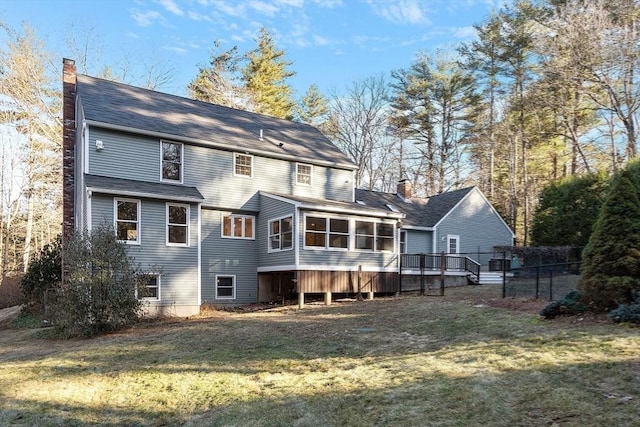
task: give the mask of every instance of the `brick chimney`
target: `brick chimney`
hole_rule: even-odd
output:
[[[63,129],[62,162],[63,207],[62,228],[63,243],[70,235],[74,229],[75,222],[74,213],[75,193],[74,189],[75,175],[75,151],[76,129],[76,68],[74,60],[63,58]]]
[[[397,194],[403,198],[403,199],[407,199],[407,200],[412,198],[412,187],[411,182],[407,179],[403,179],[398,182],[397,187]]]

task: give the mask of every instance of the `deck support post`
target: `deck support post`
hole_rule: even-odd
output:
[[[332,294],[329,290],[328,292],[325,292],[325,297],[324,299],[325,305],[331,305]]]
[[[374,298],[374,293],[375,292],[372,291],[368,292],[367,299],[369,300],[373,300]]]
[[[305,308],[304,307],[304,292],[299,292],[298,295],[298,303],[299,309]]]

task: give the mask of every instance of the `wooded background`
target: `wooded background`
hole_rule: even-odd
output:
[[[357,187],[394,192],[398,179],[409,178],[417,196],[428,196],[471,185],[478,185],[518,235],[518,244],[527,245],[541,190],[561,179],[592,174],[610,175],[638,155],[638,108],[640,104],[640,44],[638,33],[640,6],[638,0],[542,1],[516,1],[476,24],[477,38],[450,51],[418,51],[411,66],[346,84],[344,91],[322,94],[314,84],[297,100],[287,80],[295,74],[284,50],[278,48],[266,27],[256,39],[256,49],[241,54],[236,47],[213,42],[210,63],[194,68],[194,77],[184,92],[193,98],[307,123],[317,126],[360,167],[355,178]],[[0,30],[6,33],[8,43],[0,48],[0,265],[3,278],[25,270],[32,256],[61,231],[61,57],[50,52],[28,23],[16,30],[0,22]],[[67,57],[75,59],[79,72],[157,90],[170,83],[176,71],[170,64],[150,58],[136,58],[144,64],[144,74],[133,75],[125,59],[117,65],[100,63],[95,34],[88,30],[69,34]]]

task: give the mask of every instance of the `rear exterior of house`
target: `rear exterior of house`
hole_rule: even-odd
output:
[[[458,255],[468,258],[479,265],[480,269],[488,270],[489,261],[493,256],[493,248],[497,246],[512,246],[515,237],[513,232],[477,187],[470,187],[452,191],[427,198],[412,198],[410,182],[402,180],[398,185],[397,193],[383,193],[356,189],[355,199],[366,205],[380,209],[392,207],[406,214],[399,232],[399,254],[442,254]],[[439,266],[433,266],[433,274],[439,274]],[[466,276],[468,272],[458,271],[459,276]],[[456,272],[448,272],[449,275],[456,275]],[[410,267],[405,273],[412,273]]]
[[[202,303],[237,304],[274,300],[290,294],[345,292],[357,290],[376,292],[390,291],[397,282],[398,223],[405,215],[385,209],[364,207],[354,202],[354,164],[314,127],[76,74],[74,61],[63,60],[64,123],[63,166],[63,220],[65,235],[75,230],[91,230],[99,226],[112,227],[118,239],[127,245],[128,253],[150,274],[147,303],[150,312],[171,315],[197,314]]]

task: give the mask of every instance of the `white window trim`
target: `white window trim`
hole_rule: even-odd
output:
[[[139,199],[119,198],[114,198],[113,210],[114,226],[114,230],[116,234],[116,239],[117,239],[118,210],[118,202],[133,202],[137,204],[137,217],[136,222],[137,226],[136,231],[137,231],[136,235],[137,239],[135,240],[117,240],[119,242],[131,245],[141,245],[141,202]]]
[[[234,152],[233,155],[233,176],[245,178],[253,178],[254,174],[254,156],[249,154],[244,153]],[[250,175],[238,174],[236,172],[236,157],[240,155],[248,157],[251,159],[251,171]]]
[[[238,214],[226,214],[222,213],[221,216],[221,238],[226,239],[252,240],[255,240],[255,232],[256,220],[255,216],[250,215]],[[244,235],[246,217],[252,219],[252,237],[244,237],[246,236],[239,237],[234,235],[234,218],[242,218],[242,230]],[[224,235],[224,217],[231,217],[231,235],[229,236]]]
[[[218,300],[231,300],[236,299],[236,275],[220,274],[215,276],[215,284],[214,282],[215,290],[215,299]],[[227,296],[218,296],[218,281],[220,277],[228,278],[232,278],[232,295],[231,297]]]
[[[138,289],[136,289],[136,298],[145,301],[161,301],[161,273],[149,272],[148,273],[144,273],[144,275],[149,276],[156,276],[157,280],[157,297],[146,297],[138,298]]]
[[[160,140],[160,178],[161,182],[183,184],[184,166],[184,144],[182,143],[165,140]],[[163,177],[163,144],[165,143],[172,144],[180,146],[181,153],[180,158],[181,158],[180,167],[180,180],[167,179]]]
[[[309,164],[301,163],[296,163],[295,185],[299,186],[310,187],[312,186],[313,182],[313,165]],[[309,167],[310,171],[309,172],[309,183],[303,183],[298,181],[299,171],[299,167],[301,166],[305,166]]]
[[[303,218],[303,250],[309,250],[338,251],[340,252],[349,251],[352,245],[351,243],[354,237],[352,231],[352,222],[349,217],[330,215],[319,213],[310,213],[304,213]],[[325,223],[326,231],[324,232],[325,236],[325,246],[306,246],[306,235],[307,231],[306,226],[306,220],[307,216],[314,217],[325,218]],[[346,220],[348,221],[347,244],[346,248],[329,247],[329,240],[328,236],[332,234],[330,228],[330,219]],[[344,235],[343,233],[333,233]]]
[[[379,221],[375,223],[374,232],[374,251],[384,253],[394,253],[396,245],[396,226],[397,225],[385,222]],[[392,231],[391,236],[385,236],[384,239],[392,239],[391,250],[382,250],[377,248],[378,232],[376,227],[380,224],[392,225]]]
[[[448,254],[452,252],[449,252],[450,248],[450,241],[455,239],[456,243],[456,252],[451,254],[459,254],[460,252],[460,236],[458,235],[447,235],[446,241],[446,245],[445,252]]]
[[[290,214],[268,220],[267,223],[267,245],[268,253],[272,253],[293,250],[295,243],[295,239],[297,239],[294,218],[293,214]],[[291,247],[282,249],[282,239],[280,239],[280,248],[275,249],[271,248],[271,236],[272,238],[271,229],[271,224],[276,221],[280,221],[287,218],[291,218],[292,236],[292,243]],[[282,236],[282,227],[280,224],[280,230],[279,235]]]
[[[166,246],[189,247],[190,245],[190,206],[187,204],[183,204],[173,203],[167,202],[165,212],[166,213],[165,222]],[[186,208],[186,225],[178,224],[169,224],[169,207],[171,206],[178,207],[182,207]],[[170,225],[186,227],[186,243],[177,243],[169,242],[169,227]]]
[[[408,253],[407,251],[408,243],[408,234],[407,230],[405,230],[399,229],[398,252],[399,254]],[[404,240],[405,252],[402,252],[402,237],[404,234]]]

